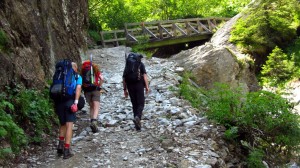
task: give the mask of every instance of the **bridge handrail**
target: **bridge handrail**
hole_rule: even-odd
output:
[[[119,42],[125,41],[137,42],[138,37],[142,37],[142,34],[147,34],[155,40],[182,36],[188,36],[198,34],[203,34],[212,33],[213,29],[217,26],[218,22],[222,21],[226,21],[231,18],[213,17],[209,17],[205,18],[199,18],[179,19],[175,20],[155,21],[148,22],[130,23],[124,23],[124,30],[120,30],[102,31],[100,32],[101,36],[101,41],[104,48],[107,42],[108,43],[114,42],[118,47]],[[111,39],[105,39],[105,36],[109,37]]]

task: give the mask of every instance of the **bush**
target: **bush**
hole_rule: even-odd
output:
[[[276,47],[275,48],[270,55],[269,55],[265,65],[263,65],[261,73],[261,77],[263,84],[263,85],[276,86],[284,86],[285,83],[293,78],[294,75],[296,70],[292,61],[288,60],[288,57],[280,48]]]
[[[263,158],[267,160],[272,160],[270,156],[276,156],[277,160],[270,162],[275,163],[278,161],[282,163],[291,156],[294,151],[298,150],[298,146],[300,143],[300,134],[299,115],[292,113],[292,107],[288,101],[279,95],[265,91],[251,92],[247,94],[243,94],[237,89],[231,89],[226,85],[220,84],[206,94],[209,96],[209,109],[207,113],[208,118],[222,124],[227,128],[231,130],[233,126],[238,128],[238,134],[237,139],[245,141],[256,149],[263,149],[263,151],[269,155]]]
[[[16,86],[13,88],[7,87],[6,93],[6,101],[13,104],[13,109],[5,109],[5,112],[12,117],[13,122],[21,128],[22,128],[28,137],[29,143],[38,143],[42,142],[43,136],[44,134],[48,134],[52,132],[52,125],[59,123],[53,109],[53,104],[49,100],[49,89],[45,89],[43,92],[41,91],[30,89],[26,89],[20,86]]]
[[[298,22],[295,16],[298,15],[297,12],[299,8],[299,4],[297,0],[265,0],[267,1],[262,1],[262,3],[251,8],[244,13],[248,13],[245,18],[239,19],[231,33],[230,41],[236,44],[242,48],[248,53],[255,53],[264,56],[270,52],[276,45],[282,47],[292,41],[296,36],[296,27],[300,25],[294,24]]]
[[[0,107],[0,136],[1,142],[5,142],[9,143],[11,145],[7,146],[4,146],[3,143],[0,144],[0,158],[2,159],[6,156],[10,155],[12,153],[18,153],[23,146],[27,145],[27,138],[24,132],[13,120],[13,119],[9,113],[8,115],[5,111],[6,109],[13,110],[14,110],[14,106],[9,101],[8,103],[5,99],[5,94],[0,94],[0,100],[1,98]]]
[[[239,88],[233,89],[225,84],[219,84],[217,83],[213,89],[206,91],[193,87],[191,83],[188,82],[187,77],[185,77],[179,88],[180,88],[179,92],[182,96],[190,101],[194,106],[194,107],[206,109],[206,114],[208,118],[216,122],[225,126],[226,130],[224,134],[225,138],[233,140],[248,150],[248,167],[255,167],[262,164],[262,160],[269,161],[269,164],[282,164],[286,161],[299,149],[300,139],[300,134],[299,115],[292,112],[292,105],[280,95],[265,91],[245,93]],[[207,102],[208,107],[205,107]]]
[[[89,35],[94,41],[95,42],[101,41],[101,37],[97,31],[92,30],[88,30]]]

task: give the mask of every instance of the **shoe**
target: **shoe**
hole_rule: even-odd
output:
[[[97,133],[98,131],[97,121],[92,121],[94,122],[91,122],[90,128],[91,128],[93,133]]]
[[[136,130],[139,131],[141,130],[141,122],[139,117],[137,116],[136,116],[133,121],[135,125]]]
[[[59,141],[57,148],[57,153],[59,156],[63,155],[64,143],[64,141],[60,140]]]
[[[63,155],[63,159],[68,159],[72,157],[73,156],[75,155],[70,152],[70,148],[64,148]]]

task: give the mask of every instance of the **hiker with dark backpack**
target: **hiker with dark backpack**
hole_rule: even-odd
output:
[[[100,105],[100,94],[101,86],[104,80],[98,65],[91,62],[92,59],[91,57],[91,60],[87,60],[83,62],[82,66],[81,73],[83,80],[83,86],[82,86],[86,100],[89,104],[90,108],[90,116],[91,122],[90,127],[93,133],[99,132],[98,131],[98,116]]]
[[[144,107],[145,102],[144,89],[145,87],[146,94],[148,94],[150,90],[149,91],[148,80],[146,70],[144,64],[140,60],[144,57],[140,54],[134,53],[129,53],[126,59],[126,63],[125,68],[123,74],[123,86],[124,94],[125,98],[127,98],[129,94],[132,105],[133,113],[134,117],[133,121],[135,125],[135,130],[140,131],[141,129],[141,124],[142,114]]]
[[[70,152],[70,148],[73,131],[73,124],[76,120],[76,116],[75,112],[83,108],[85,102],[84,101],[83,97],[80,97],[81,91],[82,80],[81,76],[77,74],[78,69],[77,64],[66,59],[58,62],[55,67],[55,72],[53,76],[53,82],[50,88],[50,96],[54,102],[55,107],[55,111],[58,116],[60,124],[59,133],[59,142],[57,147],[57,151],[58,155],[63,155],[63,159],[67,159],[73,156],[74,154]]]

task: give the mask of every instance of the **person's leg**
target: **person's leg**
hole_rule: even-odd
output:
[[[132,84],[128,86],[127,86],[132,105],[134,118],[133,121],[135,125],[136,130],[138,130],[138,132],[141,128],[141,124],[139,114],[139,102],[138,98],[139,100],[139,95],[137,91],[138,91],[138,85],[136,84]]]
[[[98,119],[97,119],[98,117],[100,105],[100,92],[97,90],[92,92],[91,103],[90,102],[91,106],[90,113],[91,122],[91,126],[90,126],[92,130],[93,134],[94,133],[98,132]]]
[[[60,102],[55,102],[55,111],[58,116],[60,123],[59,133],[57,149],[57,153],[58,155],[62,155],[63,153],[64,145],[65,141],[66,125],[65,126],[66,120],[66,116],[64,110],[64,103]]]
[[[134,118],[137,114],[137,106],[138,108],[137,104],[137,100],[135,88],[135,85],[131,84],[129,85],[127,85],[127,87],[130,99],[132,104],[133,116]]]
[[[92,108],[93,106],[91,114],[91,119],[96,119],[97,121],[100,106],[100,102],[98,101],[92,101]]]
[[[73,123],[75,122],[76,118],[76,113],[71,112],[70,110],[70,106],[73,104],[74,100],[69,100],[71,101],[67,101],[65,105],[66,123],[65,128],[66,126],[65,136],[64,153],[64,159],[67,159],[73,156],[73,155],[70,151],[71,141],[73,133]]]
[[[62,155],[63,153],[64,146],[65,142],[66,129],[66,125],[61,125],[59,129],[59,140],[57,148],[57,151],[58,155]]]
[[[137,109],[136,114],[139,118],[140,120],[142,117],[142,113],[144,108],[145,100],[144,92],[144,88],[143,84],[140,84],[140,83],[136,85],[136,97]]]

